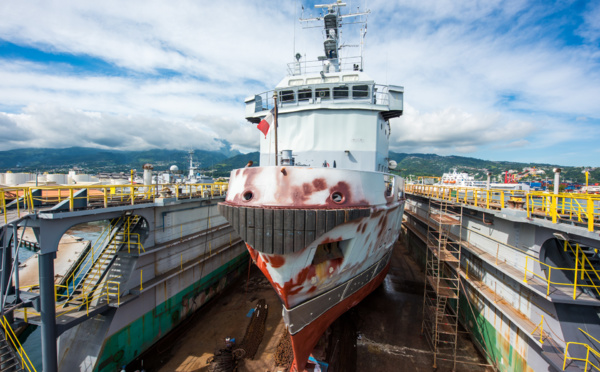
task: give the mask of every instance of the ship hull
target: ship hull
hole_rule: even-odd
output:
[[[339,317],[344,313],[359,303],[382,283],[389,270],[391,255],[388,254],[381,262],[382,270],[373,269],[367,270],[357,277],[368,275],[369,279],[364,285],[354,292],[344,298],[332,307],[321,314],[299,331],[291,336],[291,341],[294,354],[294,358],[292,366],[292,370],[300,371],[304,370],[308,357],[327,328]],[[340,286],[347,289],[352,283]]]
[[[227,200],[219,206],[222,213],[244,240],[254,262],[271,283],[284,305],[283,316],[291,336],[294,355],[294,368],[302,372],[312,350],[319,338],[333,321],[346,311],[357,304],[380,284],[387,273],[393,245],[398,238],[404,207],[403,186],[399,178],[381,173],[355,171],[290,167],[263,167],[233,171]]]

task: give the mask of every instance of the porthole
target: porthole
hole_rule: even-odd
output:
[[[342,193],[336,191],[331,194],[331,197],[332,201],[339,204],[343,202],[344,201],[344,197]]]
[[[250,201],[253,197],[253,193],[250,191],[246,191],[245,193],[244,191],[243,197],[244,201]]]

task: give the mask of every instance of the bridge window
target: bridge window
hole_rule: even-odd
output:
[[[341,86],[337,87],[334,87],[333,90],[333,95],[334,99],[345,98],[347,98],[349,95],[349,88],[346,86]]]
[[[312,98],[312,89],[300,89],[298,92],[298,100],[301,101],[306,101]]]
[[[329,88],[317,88],[315,91],[315,95],[316,97],[320,97],[322,99],[330,99],[330,92]]]
[[[367,98],[369,95],[369,89],[368,85],[356,85],[352,87],[352,92],[353,98]]]
[[[284,91],[281,91],[280,94],[280,98],[281,102],[292,102],[295,100],[294,95],[294,91],[292,90],[288,90]]]

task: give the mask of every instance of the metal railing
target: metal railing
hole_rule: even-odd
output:
[[[528,216],[534,213],[541,214],[551,218],[553,223],[557,222],[559,218],[571,220],[581,223],[587,222],[589,231],[594,231],[594,220],[600,216],[600,195],[590,194],[575,194],[569,193],[555,194],[551,194],[540,192],[531,192],[527,194]]]
[[[576,299],[577,289],[588,288],[594,288],[596,292],[600,295],[600,285],[593,284],[594,275],[600,281],[600,275],[577,243],[575,251],[568,242],[565,242],[565,251],[566,249],[567,243],[575,254],[575,259],[576,263],[575,268],[560,268],[551,266],[536,259],[526,256],[523,282],[528,283],[528,273],[532,274],[532,277],[536,277],[547,283],[547,292],[546,296],[549,296],[551,285],[568,286],[573,287],[573,299]],[[556,282],[552,281],[552,273],[557,271],[572,272],[574,278],[573,282]],[[542,267],[548,268],[547,275],[545,276],[539,274],[529,269],[529,261],[536,262]],[[578,280],[583,280],[587,278],[591,284],[583,284]],[[589,267],[590,268],[586,268],[586,262]]]
[[[568,342],[565,349],[563,365],[563,371],[566,367],[567,360],[572,360],[585,362],[585,366],[583,370],[588,372],[588,366],[590,366],[599,371],[600,371],[600,362],[597,366],[590,358],[590,352],[597,359],[597,364],[600,359],[600,353],[595,350],[587,344],[583,343],[575,342]],[[580,358],[568,356],[568,351],[570,346],[577,345],[582,347],[586,349],[586,358]]]
[[[73,269],[71,274],[64,282],[67,288],[67,295],[70,287],[73,292],[77,285],[76,280],[82,273],[82,271],[92,267],[96,258],[96,254],[97,250],[102,248],[108,243],[107,239],[110,239],[112,234],[113,229],[119,224],[121,217],[113,224],[111,224],[102,231],[100,235],[96,240],[96,241],[88,251],[85,256],[81,259],[78,265]]]
[[[590,351],[594,357],[595,355],[596,363],[600,362],[600,355],[596,349],[592,348],[589,344],[573,342],[569,342],[566,346],[564,356],[563,367],[563,371],[565,368],[567,359],[574,360],[585,361],[585,366],[584,371],[587,371],[588,364],[600,371],[600,365],[596,365],[593,361],[590,360]],[[584,346],[586,349],[586,359],[580,358],[569,357],[567,353],[568,351],[569,344]],[[594,341],[600,345],[600,341],[579,327],[578,329],[590,339]]]
[[[111,298],[117,302],[117,306],[120,306],[120,283],[115,281],[105,281],[103,285],[96,288],[93,292],[87,293],[83,293],[77,296],[72,297],[66,293],[67,289],[67,285],[55,285],[55,304],[56,318],[78,310],[85,305],[87,315],[89,315],[90,306],[94,306],[92,302],[106,298],[106,303],[110,304]],[[24,322],[28,323],[28,317],[33,316],[40,316],[42,314],[27,307],[16,309],[13,312],[22,314]],[[66,308],[67,305],[71,305],[73,307]]]
[[[353,102],[386,106],[390,104],[390,95],[389,86],[377,84],[367,84],[364,82],[329,82],[323,81],[322,83],[316,84],[303,84],[298,86],[294,86],[281,90],[281,98],[278,102],[278,107],[283,108],[290,104],[295,105],[309,104],[315,102],[334,102],[336,101]],[[255,112],[267,111],[273,109],[274,105],[273,94],[275,90],[272,90],[255,95]],[[335,91],[338,89],[346,89],[343,95]],[[367,90],[360,89],[364,86],[368,86]]]
[[[25,211],[29,213],[33,210],[33,198],[31,192],[31,188],[27,187],[9,187],[5,188],[0,188],[0,211],[4,216],[4,223],[8,223],[7,211],[10,203],[11,203],[17,200],[16,204],[16,213],[18,218],[21,218],[21,213]]]
[[[492,189],[488,190],[479,188],[408,184],[406,188],[406,192],[475,206],[487,209],[499,209],[512,206],[526,210],[528,218],[551,218],[552,222],[556,223],[561,219],[586,224],[589,232],[595,230],[594,221],[600,219],[600,195],[590,194],[573,194],[569,193],[555,194],[550,194],[542,192],[530,192],[519,190],[500,190]]]
[[[318,60],[314,60],[310,61],[302,61],[292,62],[287,64],[288,75],[293,76],[304,75],[302,74],[318,73],[324,69],[324,61]],[[339,58],[340,72],[350,73],[354,71],[362,70],[363,61],[361,56],[354,56],[350,57],[343,57]],[[332,65],[330,72],[332,72],[333,67]]]
[[[33,364],[22,346],[13,330],[5,316],[3,316],[0,319],[3,327],[7,342],[10,341],[14,347],[21,360],[21,369],[26,370],[29,372],[37,372]]]
[[[0,188],[0,211],[4,216],[4,223],[8,223],[8,214],[9,204],[17,200],[15,206],[17,217],[21,217],[22,212],[33,213],[35,204],[44,206],[53,205],[68,200],[69,210],[73,212],[76,201],[85,200],[86,205],[96,204],[100,207],[106,207],[116,204],[129,204],[133,205],[142,203],[153,202],[158,196],[171,197],[178,199],[205,198],[226,195],[228,183],[223,182],[204,184],[192,184],[126,185],[101,185],[83,186],[79,185],[59,186],[33,186]],[[85,196],[75,196],[78,192],[84,189],[88,191]],[[32,190],[39,190],[40,196],[34,196]]]

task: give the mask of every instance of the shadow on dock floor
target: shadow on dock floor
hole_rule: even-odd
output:
[[[425,338],[421,334],[424,275],[401,242],[395,245],[391,269],[383,284],[359,304],[341,317],[331,326],[327,342],[327,354],[332,356],[329,361],[330,372],[379,371],[383,372],[400,370],[413,372],[432,371],[433,356]],[[250,281],[249,292],[245,293],[247,277],[240,279],[228,290],[209,304],[143,356],[146,372],[167,371],[191,372],[208,371],[206,361],[216,349],[223,347],[225,337],[234,337],[241,341],[249,319],[245,316],[259,298],[265,298],[270,307],[266,325],[266,331],[255,360],[245,360],[239,365],[238,372],[256,372],[275,371],[274,356],[278,342],[285,329],[281,316],[281,304],[274,291],[254,265],[249,274]],[[486,362],[475,349],[467,333],[460,333],[459,353],[463,360],[482,364]],[[457,364],[456,371],[493,371],[490,367],[466,364]],[[439,360],[437,372],[452,371],[452,363]],[[140,366],[133,363],[126,371],[134,371]]]

